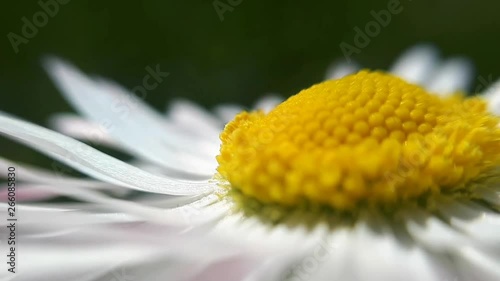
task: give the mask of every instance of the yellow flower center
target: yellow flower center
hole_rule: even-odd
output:
[[[500,163],[500,141],[499,118],[489,114],[483,101],[477,98],[464,98],[458,95],[447,98],[442,98],[427,92],[422,88],[386,73],[362,71],[341,79],[328,81],[313,86],[288,99],[267,114],[260,112],[242,112],[226,126],[221,136],[222,144],[220,154],[217,158],[219,164],[218,171],[230,184],[231,188],[246,197],[252,198],[263,204],[275,204],[292,207],[304,203],[330,207],[335,210],[350,211],[364,205],[380,207],[394,205],[409,201],[415,201],[435,195],[468,193],[474,185],[469,183],[485,175]]]

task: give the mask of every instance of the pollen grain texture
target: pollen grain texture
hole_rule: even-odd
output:
[[[270,203],[293,207],[304,202],[328,206],[340,211],[349,211],[361,205],[377,206],[395,204],[428,196],[457,192],[468,188],[468,183],[500,164],[500,140],[499,119],[487,112],[485,102],[478,98],[464,98],[457,95],[445,98],[426,92],[423,88],[386,73],[362,71],[338,80],[331,80],[312,86],[291,97],[267,114],[260,112],[242,112],[227,124],[221,135],[222,145],[217,160],[219,164],[218,171],[230,184],[232,189],[265,204]]]

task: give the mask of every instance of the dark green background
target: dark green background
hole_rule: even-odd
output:
[[[43,125],[51,113],[70,110],[40,67],[40,60],[44,55],[53,54],[68,59],[84,70],[111,78],[130,88],[142,83],[146,66],[160,64],[162,70],[170,72],[170,76],[147,96],[147,102],[160,110],[164,109],[167,101],[175,97],[187,98],[209,107],[221,102],[235,102],[248,105],[265,92],[277,92],[287,96],[322,79],[324,71],[332,61],[342,56],[339,45],[343,41],[353,44],[354,26],[364,27],[372,18],[370,11],[386,9],[388,1],[359,0],[353,1],[260,1],[244,0],[230,12],[226,12],[222,23],[213,6],[213,1],[163,1],[159,0],[125,1],[71,0],[68,4],[60,6],[58,14],[49,21],[28,44],[19,45],[19,53],[15,53],[7,37],[10,31],[21,35],[22,17],[32,18],[33,14],[41,9],[37,1],[5,1],[1,9],[0,26],[2,38],[0,46],[0,86],[1,96],[0,109]],[[443,0],[401,0],[403,12],[392,17],[391,21],[355,59],[369,68],[386,68],[400,52],[415,43],[428,42],[436,44],[445,56],[463,55],[471,58],[476,65],[477,75],[498,77],[500,70],[498,60],[500,20],[500,0],[476,1]],[[47,160],[30,150],[1,138],[0,143],[1,155],[30,162],[42,163]]]

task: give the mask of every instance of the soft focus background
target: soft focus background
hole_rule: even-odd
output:
[[[139,1],[59,0],[58,7],[43,23],[42,5],[56,0],[8,1],[2,4],[0,20],[2,39],[0,45],[0,109],[43,125],[51,113],[71,110],[51,83],[41,67],[41,59],[46,55],[55,55],[67,59],[85,71],[113,79],[130,89],[142,84],[143,77],[147,74],[146,67],[159,65],[160,69],[171,74],[153,90],[148,93],[145,101],[159,110],[164,110],[169,100],[179,97],[192,100],[208,108],[222,102],[250,105],[262,94],[273,92],[288,96],[321,80],[328,65],[343,56],[339,46],[343,41],[354,46],[355,26],[363,29],[374,18],[370,11],[387,10],[389,1],[357,0],[331,1],[287,1],[213,0],[183,1],[147,0]],[[381,29],[353,59],[370,68],[385,68],[404,50],[415,43],[430,42],[441,48],[443,56],[467,56],[476,64],[475,89],[482,87],[500,75],[500,63],[497,58],[500,47],[500,16],[500,0],[475,1],[449,0],[400,0],[402,12],[392,16],[389,24]],[[0,141],[1,156],[39,164],[49,163],[47,159],[2,137]],[[39,17],[37,31],[28,38],[23,36],[24,16],[31,24],[35,15]],[[13,33],[26,39],[16,47],[12,45],[8,36]]]

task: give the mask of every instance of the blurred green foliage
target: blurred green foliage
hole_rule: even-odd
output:
[[[40,64],[42,57],[51,54],[65,58],[87,72],[111,78],[129,88],[142,84],[146,66],[160,65],[162,70],[169,72],[170,76],[147,96],[146,102],[163,111],[169,99],[180,97],[193,100],[209,108],[221,102],[249,105],[258,97],[269,92],[275,92],[288,96],[322,79],[324,71],[331,62],[343,56],[339,44],[344,41],[352,44],[356,26],[363,27],[374,18],[370,12],[386,9],[388,1],[358,0],[346,1],[283,1],[217,0],[223,3],[240,3],[224,13],[222,22],[212,1],[167,1],[155,0],[133,1],[64,0],[70,2],[60,6],[56,14],[25,44],[20,44],[17,55],[7,35],[11,32],[22,35],[23,18],[32,19],[34,14],[42,10],[38,1],[10,1],[3,3],[0,20],[1,34],[5,35],[0,45],[0,82],[1,96],[0,109],[44,125],[51,113],[71,110],[44,73]],[[400,52],[415,43],[426,42],[437,44],[444,56],[461,55],[471,58],[477,67],[478,75],[497,77],[500,71],[496,58],[500,43],[498,35],[500,28],[500,1],[493,0],[477,1],[445,0],[400,0],[404,11],[392,17],[389,25],[381,30],[360,53],[352,57],[369,68],[386,68]],[[30,150],[0,138],[1,156],[42,164],[45,160]]]

